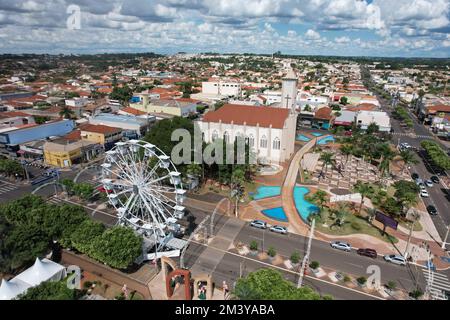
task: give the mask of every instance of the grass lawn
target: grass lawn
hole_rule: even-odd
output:
[[[414,226],[413,231],[418,232],[422,231],[423,229],[422,225],[421,225],[420,221],[417,221]],[[411,222],[400,221],[399,224],[400,225],[405,228],[409,230],[411,226],[410,223]]]
[[[331,227],[334,223],[334,219],[330,218],[328,212],[327,208],[325,208],[322,214],[324,221],[316,224],[316,227],[319,231],[329,235],[336,235],[340,236],[356,234],[365,234],[373,236],[386,242],[392,243],[396,243],[399,241],[395,237],[387,235],[382,236],[382,230],[367,222],[363,217],[357,216],[353,214],[349,214],[346,216],[344,224],[340,227],[336,226]]]
[[[218,194],[222,195],[226,197],[230,197],[230,190],[229,186],[218,186],[209,184],[205,184],[196,192],[200,194],[205,194],[209,192]],[[253,200],[251,198],[249,195],[250,192],[256,193],[257,185],[255,182],[245,182],[244,185],[245,191],[245,195],[243,199],[245,204]]]

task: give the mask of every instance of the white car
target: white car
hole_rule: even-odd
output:
[[[429,197],[428,191],[424,189],[421,189],[420,194],[421,197]]]
[[[345,242],[339,241],[332,241],[330,244],[332,248],[333,248],[341,250],[348,252],[352,251],[350,250],[352,249],[350,244]]]
[[[424,182],[426,186],[431,187],[433,187],[433,182],[430,180],[425,180]]]
[[[392,254],[390,255],[385,255],[384,258],[385,261],[390,262],[394,264],[403,265],[403,266],[406,265],[406,261],[405,258],[399,255],[396,255]]]
[[[259,220],[253,220],[252,222],[251,220],[250,226],[261,229],[266,229],[267,227],[267,223],[265,221]]]
[[[286,228],[282,226],[275,225],[270,228],[270,231],[281,234],[287,234],[287,228]]]

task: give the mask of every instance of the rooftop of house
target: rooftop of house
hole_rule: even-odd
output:
[[[331,108],[327,107],[322,107],[317,110],[314,115],[315,118],[320,119],[330,120],[332,117],[331,112],[332,114],[332,112]]]
[[[203,122],[220,122],[230,124],[246,125],[251,126],[269,127],[281,129],[284,127],[285,122],[289,115],[289,110],[284,108],[262,107],[243,105],[224,104],[219,110],[206,113],[202,121]]]
[[[79,129],[82,131],[98,133],[105,134],[111,134],[121,132],[122,130],[123,129],[109,126],[102,125],[88,124],[84,124],[79,127]]]

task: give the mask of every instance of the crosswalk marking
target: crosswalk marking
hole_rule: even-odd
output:
[[[399,136],[405,136],[413,138],[417,138],[428,139],[426,138],[432,139],[433,137],[434,136],[426,135],[417,135],[413,133],[397,133],[395,132],[391,134]]]
[[[1,185],[0,188],[0,194],[8,193],[8,192],[18,189],[18,187],[14,185],[6,184],[5,185]]]
[[[445,300],[444,291],[450,291],[450,282],[447,276],[448,275],[438,273],[433,271],[429,273],[428,269],[422,269],[424,277],[427,282],[431,279],[432,285],[431,283],[430,291],[431,297],[436,300]],[[431,273],[431,277],[430,276]]]

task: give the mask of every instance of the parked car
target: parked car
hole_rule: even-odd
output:
[[[431,187],[433,187],[433,182],[430,180],[425,180],[424,182],[426,186]]]
[[[411,176],[413,180],[417,180],[419,177],[420,176],[416,173],[413,173]]]
[[[376,250],[368,248],[361,248],[357,250],[357,254],[364,256],[366,256],[372,258],[377,258],[378,255],[377,254]]]
[[[114,191],[112,190],[108,190],[103,187],[104,186],[100,186],[96,188],[99,192],[104,193],[111,193]]]
[[[438,176],[431,176],[430,179],[433,183],[438,184],[440,183],[440,180]]]
[[[420,196],[423,197],[429,197],[428,191],[424,189],[423,188],[420,192]]]
[[[349,252],[351,251],[351,245],[348,243],[340,241],[332,241],[330,244],[332,248],[333,248]]]
[[[390,255],[385,255],[384,258],[385,261],[390,262],[394,264],[401,265],[406,265],[406,261],[405,258],[399,255],[392,254]]]
[[[267,227],[267,223],[261,220],[253,220],[252,222],[251,220],[250,226],[261,229],[266,229]]]
[[[421,178],[417,178],[415,181],[417,185],[422,185],[423,184],[423,180]]]
[[[282,226],[275,225],[270,228],[270,231],[281,234],[286,234],[288,233],[287,228],[286,228]]]
[[[428,213],[431,215],[437,215],[437,210],[435,206],[433,205],[428,205],[427,208]]]

